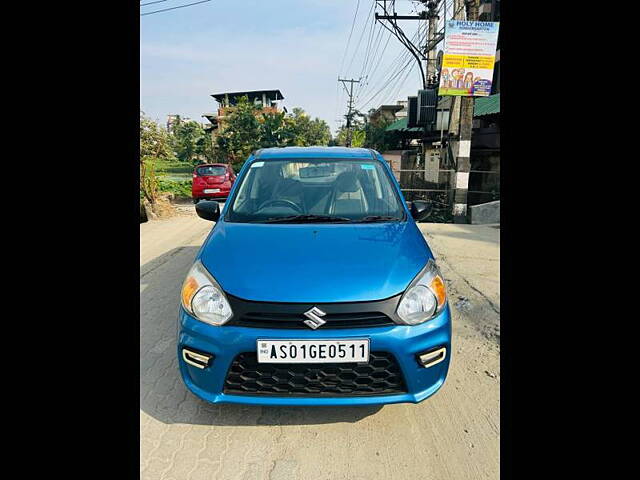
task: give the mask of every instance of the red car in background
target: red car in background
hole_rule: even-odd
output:
[[[197,204],[199,200],[210,200],[228,197],[231,188],[236,178],[236,176],[229,164],[206,164],[198,165],[193,172],[192,193],[193,202]]]

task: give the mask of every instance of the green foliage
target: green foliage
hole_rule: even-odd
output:
[[[212,138],[211,133],[203,130],[203,135],[196,143],[196,152],[204,162],[213,163],[213,162],[222,161],[218,158],[218,154],[216,151],[215,145]]]
[[[166,129],[160,126],[155,122],[144,115],[144,112],[140,111],[140,158],[147,157],[152,157],[157,159],[164,158],[168,158],[172,156],[172,152],[170,146],[170,139],[169,134]]]
[[[363,130],[354,130],[352,133],[352,139],[351,146],[354,147],[363,147],[365,143],[366,137],[366,132]]]
[[[144,197],[151,203],[155,203],[158,191],[158,182],[155,163],[162,159],[166,159],[171,156],[170,143],[169,135],[167,131],[152,120],[145,116],[144,112],[140,112],[140,151],[139,155],[140,173],[140,186],[141,198]]]
[[[225,129],[217,137],[217,146],[225,155],[234,164],[245,160],[253,150],[260,148],[261,144],[260,139],[260,124],[257,118],[258,108],[245,96],[240,98],[236,105],[234,110],[230,113],[225,123]]]
[[[245,97],[241,97],[226,121],[224,130],[217,136],[218,155],[231,163],[237,172],[251,152],[260,148],[298,146],[327,145],[331,139],[331,132],[328,124],[319,118],[312,119],[300,108],[294,108],[292,114],[285,114],[281,112],[264,112]]]
[[[162,159],[155,161],[156,172],[159,174],[191,174],[194,168],[192,164],[187,164],[176,159],[170,160]]]
[[[200,124],[194,121],[189,121],[185,122],[179,122],[173,127],[172,146],[178,159],[183,162],[195,164],[213,153],[207,147],[211,145],[210,136],[204,130]],[[206,137],[210,137],[208,142]]]
[[[376,124],[369,122],[362,122],[354,115],[352,126],[352,138],[351,147],[358,147],[371,148],[381,152],[391,149],[396,148],[400,140],[397,132],[390,132],[385,129],[393,122],[383,119]],[[347,133],[346,126],[341,126],[337,134],[335,141],[337,145],[346,145]]]
[[[294,108],[292,114],[288,115],[289,124],[288,128],[292,142],[290,145],[301,146],[327,146],[331,138],[331,132],[328,124],[319,118],[312,119],[300,108]]]
[[[291,141],[291,133],[289,125],[289,119],[285,118],[285,114],[281,112],[269,112],[261,114],[258,119],[259,124],[259,138],[261,148],[267,148],[277,146],[285,146]]]
[[[366,135],[366,139],[364,143],[364,147],[374,149],[380,152],[396,148],[400,140],[397,132],[387,131],[386,128],[393,122],[384,118],[376,124],[369,122],[365,125],[364,130]]]
[[[155,203],[158,191],[158,180],[155,171],[155,166],[152,157],[147,156],[140,160],[140,190],[143,196],[151,203]]]
[[[160,192],[169,192],[181,196],[191,197],[192,189],[192,180],[180,181],[173,181],[161,179],[158,182],[158,188]]]

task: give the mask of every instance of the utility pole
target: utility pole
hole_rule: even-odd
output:
[[[428,21],[427,43],[425,48],[427,57],[426,62],[425,74],[426,76],[425,80],[427,84],[432,87],[438,87],[434,84],[437,73],[436,58],[436,30],[439,17],[437,13],[439,0],[423,2],[426,3],[427,8],[426,17]]]
[[[450,136],[457,136],[459,132],[460,118],[460,113],[461,97],[453,95],[451,104],[449,128],[448,130]],[[465,0],[453,0],[453,20],[465,20],[465,13],[464,8]]]
[[[473,124],[474,98],[471,96],[465,96],[460,98],[460,121],[458,134],[459,138],[455,165],[456,167],[453,204],[453,217],[454,223],[467,223],[467,202],[470,171],[470,159],[471,141]],[[479,8],[479,0],[465,0],[466,14],[468,21],[477,21]],[[462,2],[456,1],[456,4]]]
[[[427,74],[421,62],[427,60],[421,48],[413,44],[403,31],[397,24],[397,20],[427,20],[427,11],[423,11],[416,15],[398,15],[395,11],[395,2],[390,0],[390,7],[394,9],[392,15],[387,8],[387,0],[376,0],[376,6],[381,8],[384,13],[383,15],[378,14],[376,10],[375,17],[376,21],[380,21],[381,25],[391,33],[403,44],[416,60],[421,73],[421,80],[424,88],[427,88]],[[425,4],[430,0],[419,0],[421,3]],[[382,20],[386,20],[391,27],[387,26]]]
[[[418,13],[418,15],[398,15],[393,9],[392,14],[387,7],[387,1],[383,0],[377,0],[377,5],[381,7],[384,13],[382,16],[376,12],[375,16],[376,20],[387,20],[390,24],[393,30],[389,29],[384,23],[380,23],[388,30],[410,51],[418,63],[422,76],[422,87],[423,89],[436,87],[436,78],[437,74],[435,49],[438,43],[436,36],[436,32],[438,17],[438,5],[440,0],[419,0],[426,9]],[[397,20],[424,20],[428,21],[427,41],[423,51],[422,47],[418,47],[411,42],[397,24]],[[426,149],[428,126],[423,127],[422,150],[422,164],[426,166],[427,147]],[[391,8],[395,8],[393,0],[390,4]],[[421,60],[425,61],[425,66],[423,69]]]
[[[344,79],[338,78],[338,81],[342,83],[349,97],[348,106],[348,112],[346,116],[346,125],[347,131],[346,146],[351,148],[352,138],[351,123],[352,119],[353,103],[353,83],[360,83],[360,80],[348,79]],[[350,83],[350,88],[347,90],[346,83]]]
[[[428,88],[437,88],[436,80],[438,75],[436,61],[436,33],[437,23],[439,18],[438,14],[438,6],[439,0],[430,0],[421,2],[427,6],[426,15],[428,22],[428,28],[426,38],[425,53],[426,57],[425,74],[425,83]],[[426,124],[423,129],[422,154],[422,167],[426,175],[428,160],[427,140],[429,127]],[[436,122],[437,120],[437,110],[436,112]]]

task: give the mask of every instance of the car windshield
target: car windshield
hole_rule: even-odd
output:
[[[294,223],[365,222],[384,222],[405,220],[405,216],[401,201],[384,166],[378,160],[337,159],[283,159],[279,160],[254,161],[244,175],[231,203],[225,220],[232,222]]]
[[[225,175],[226,171],[225,167],[219,166],[203,166],[196,169],[198,176],[218,176]]]

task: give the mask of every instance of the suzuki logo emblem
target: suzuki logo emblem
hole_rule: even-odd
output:
[[[316,329],[326,323],[326,321],[319,317],[321,317],[327,314],[321,310],[317,306],[312,308],[303,314],[309,319],[303,322],[312,329]]]

